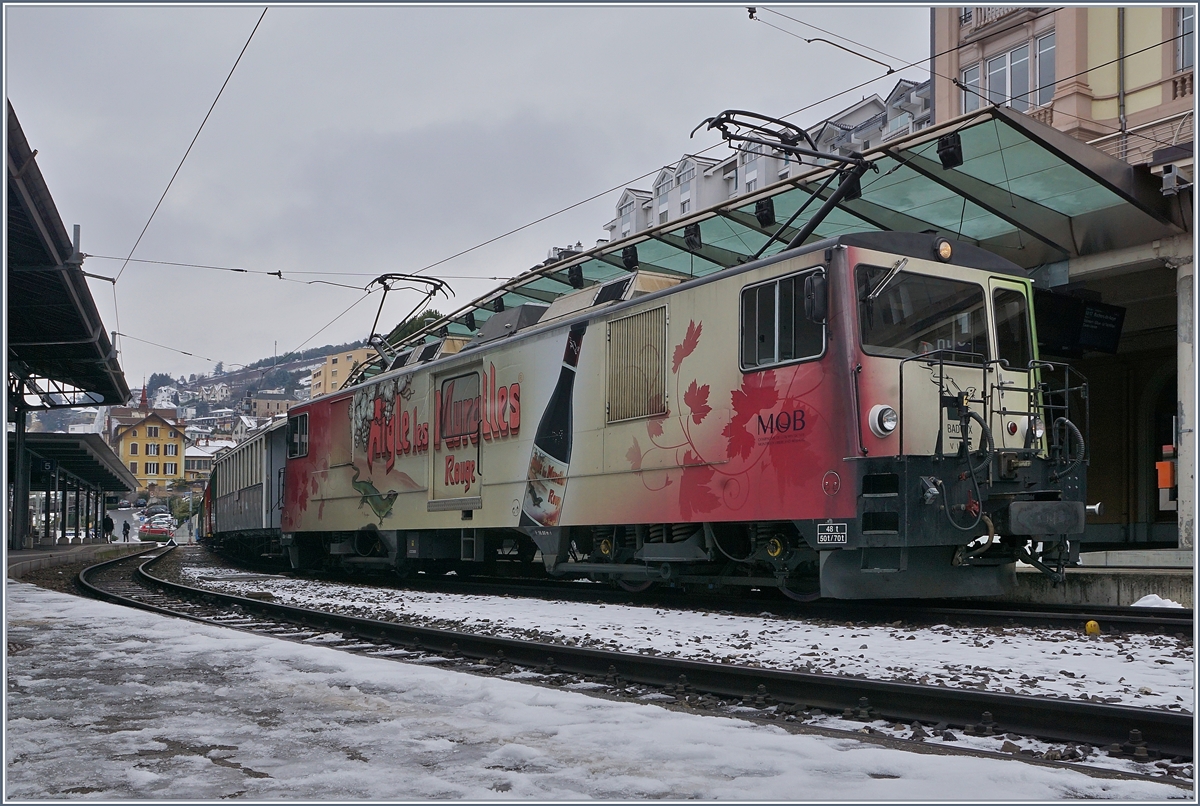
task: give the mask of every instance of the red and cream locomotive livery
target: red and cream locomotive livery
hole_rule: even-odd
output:
[[[289,412],[280,544],[296,568],[327,566],[438,573],[540,574],[614,581],[630,590],[658,582],[712,589],[777,587],[792,597],[874,598],[991,595],[1005,591],[1018,559],[1060,575],[1071,537],[1085,528],[1086,385],[1067,368],[1038,360],[1029,282],[1020,268],[977,247],[926,234],[875,232],[843,235],[690,280],[640,270],[560,296],[548,305],[527,304],[491,315],[469,339],[452,336],[418,345],[370,380],[297,406]]]

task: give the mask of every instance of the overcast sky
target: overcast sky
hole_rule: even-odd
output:
[[[719,142],[714,132],[687,137],[699,121],[729,107],[782,116],[877,76],[876,83],[817,105],[792,119],[808,126],[873,93],[886,95],[898,78],[926,79],[921,66],[886,76],[878,65],[820,42],[811,44],[748,18],[745,6],[673,5],[658,7],[271,7],[133,257],[278,272],[294,280],[323,279],[361,287],[379,273],[410,272]],[[67,228],[82,225],[82,251],[92,256],[127,256],[264,7],[25,7],[5,6],[6,89]],[[210,373],[214,362],[245,363],[298,347],[363,295],[362,291],[228,272],[130,262],[115,288],[103,281],[88,281],[108,329],[196,354],[194,358],[129,339],[118,340],[131,389],[152,372]],[[543,260],[552,245],[594,244],[613,215],[618,191],[436,268],[457,294],[436,304],[445,313],[494,288],[493,276],[510,277]],[[928,7],[769,7],[888,53],[900,64],[929,57]],[[374,294],[306,344],[310,347],[367,337],[379,300]],[[386,332],[416,301],[392,294],[379,327]],[[805,37],[829,36],[760,9],[760,18]],[[91,256],[84,270],[114,277],[123,263]]]

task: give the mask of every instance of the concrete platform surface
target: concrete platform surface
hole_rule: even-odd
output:
[[[1012,595],[1001,598],[1006,601],[1052,604],[1089,604],[1101,606],[1130,606],[1145,596],[1154,594],[1177,603],[1186,608],[1194,608],[1194,571],[1190,568],[1136,568],[1076,567],[1067,569],[1065,582],[1056,586],[1046,575],[1034,568],[1018,566],[1016,588]]]
[[[28,572],[43,568],[67,565],[92,560],[98,562],[152,548],[161,544],[151,543],[132,542],[130,543],[107,543],[52,545],[30,549],[10,550],[6,551],[7,573],[8,577],[18,579]]]

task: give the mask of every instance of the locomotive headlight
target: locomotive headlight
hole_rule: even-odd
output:
[[[885,437],[893,433],[898,424],[898,415],[895,409],[887,405],[881,404],[873,407],[869,414],[869,422],[872,432],[879,437]]]
[[[936,257],[943,262],[947,262],[953,257],[953,247],[950,241],[944,238],[937,238],[934,249]]]
[[[1031,417],[1029,423],[1029,428],[1032,432],[1035,439],[1041,440],[1045,433],[1045,429],[1043,421],[1037,417]]]

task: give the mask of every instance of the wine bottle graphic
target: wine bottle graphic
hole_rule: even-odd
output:
[[[582,341],[587,324],[581,323],[571,327],[568,336],[560,375],[536,431],[527,480],[527,487],[521,513],[520,526],[526,528],[552,528],[557,526],[562,509],[572,446],[573,419],[572,414],[573,389]]]

